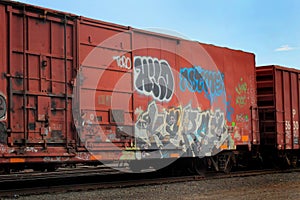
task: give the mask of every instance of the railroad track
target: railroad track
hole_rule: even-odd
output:
[[[51,193],[62,193],[74,191],[84,191],[101,189],[114,188],[139,186],[163,184],[194,181],[239,177],[254,176],[277,173],[300,172],[300,169],[286,170],[263,170],[241,171],[233,172],[228,174],[216,173],[207,173],[206,176],[200,175],[179,176],[173,177],[160,177],[161,174],[154,172],[140,174],[128,173],[123,173],[113,170],[108,173],[104,173],[99,169],[92,169],[86,170],[80,169],[82,170],[65,170],[66,173],[60,172],[48,174],[43,174],[35,175],[30,178],[24,175],[20,175],[5,179],[0,179],[0,197],[15,197],[29,195]],[[102,168],[104,169],[109,171],[108,169]]]
[[[19,172],[17,172],[9,174],[4,174],[0,175],[0,185],[4,183],[11,182],[15,182],[21,180],[23,181],[35,179],[45,179],[45,178],[49,179],[58,177],[63,175],[65,177],[75,177],[79,175],[81,176],[88,175],[95,175],[100,173],[103,174],[115,173],[119,172],[118,170],[108,167],[104,166],[94,167],[88,167],[84,166],[76,168],[61,168],[56,171],[52,172],[39,172],[27,170]]]

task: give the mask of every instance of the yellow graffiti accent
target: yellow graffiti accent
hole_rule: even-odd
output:
[[[135,159],[135,152],[133,151],[122,151],[122,155],[120,156],[120,160],[131,160]]]
[[[140,150],[140,148],[135,146],[131,147],[126,147],[125,150],[127,151],[134,150],[132,151],[136,150]]]

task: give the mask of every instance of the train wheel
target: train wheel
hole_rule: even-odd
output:
[[[298,158],[297,156],[292,156],[291,161],[291,167],[293,168],[297,168],[297,164]]]
[[[230,173],[233,167],[233,162],[230,158],[227,162],[223,171],[225,173]]]
[[[234,165],[234,158],[235,158],[233,153],[227,153],[229,154],[225,155],[226,160],[225,165],[223,171],[225,173],[230,173]]]
[[[218,171],[226,173],[232,172],[231,171],[233,167],[236,163],[235,155],[231,152],[226,152],[219,155],[215,156],[209,158],[215,171]]]

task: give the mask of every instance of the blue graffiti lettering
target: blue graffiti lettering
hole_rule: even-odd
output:
[[[180,71],[180,90],[184,92],[188,89],[191,92],[196,92],[200,93],[204,92],[206,98],[207,98],[212,102],[214,101],[216,97],[220,96],[225,93],[224,80],[224,74],[219,72],[220,71],[211,71],[204,69],[199,66],[196,66],[192,68],[181,68]]]
[[[226,106],[226,117],[229,122],[232,122],[232,114],[234,113],[234,109],[231,105],[232,98],[229,94],[227,97],[227,101],[224,97],[223,101]]]

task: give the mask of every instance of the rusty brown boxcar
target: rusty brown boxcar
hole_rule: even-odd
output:
[[[254,55],[250,53],[199,43],[178,38],[131,28],[127,32],[126,27],[114,27],[110,32],[110,38],[104,38],[99,36],[105,27],[97,21],[86,24],[80,28],[89,29],[94,28],[95,30],[81,36],[81,65],[78,79],[83,79],[77,87],[76,93],[81,96],[76,104],[79,106],[77,116],[85,116],[76,120],[81,121],[91,126],[79,127],[80,136],[85,146],[97,151],[116,150],[126,142],[128,149],[132,148],[132,139],[135,151],[128,151],[124,157],[139,160],[186,157],[198,157],[212,156],[217,169],[233,157],[234,153],[228,150],[242,149],[246,151],[259,144],[258,124],[256,104],[255,64]],[[118,159],[116,154],[99,153],[98,157],[105,160],[113,158]],[[105,135],[107,143],[103,143],[101,134]],[[115,136],[121,136],[122,140]]]
[[[260,142],[260,137],[257,126],[258,120],[256,100],[255,59],[254,54],[187,40],[172,36],[137,29],[78,16],[71,14],[9,1],[0,1],[0,71],[1,75],[0,94],[0,167],[26,166],[53,169],[60,164],[98,162],[125,160],[125,161],[178,158],[209,157],[217,170],[226,170],[228,164],[242,151],[256,150]]]
[[[300,70],[278,66],[273,65],[269,66],[264,66],[256,68],[257,78],[257,95],[259,111],[261,140],[262,148],[273,152],[274,156],[278,153],[282,157],[286,159],[294,165],[297,161],[297,154],[299,157],[299,106],[300,101],[299,84]]]

